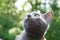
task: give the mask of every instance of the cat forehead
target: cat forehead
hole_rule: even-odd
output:
[[[38,12],[31,12],[27,13],[27,15],[31,15],[38,14],[40,15],[42,13]]]
[[[41,14],[41,12],[35,11],[30,13],[32,14],[37,13],[37,14]]]

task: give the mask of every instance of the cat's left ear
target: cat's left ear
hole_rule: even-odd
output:
[[[50,23],[53,17],[53,12],[48,12],[46,13],[45,13],[44,17],[47,23]]]

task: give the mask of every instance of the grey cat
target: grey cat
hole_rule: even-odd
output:
[[[24,27],[24,31],[18,36],[17,35],[16,40],[42,40],[42,37],[44,37],[46,32],[49,27],[48,25],[49,25],[52,19],[53,15],[53,13],[52,12],[48,12],[44,14],[42,14],[38,12],[30,12],[32,13],[28,13],[25,18],[23,23]],[[44,38],[43,40],[45,40]]]

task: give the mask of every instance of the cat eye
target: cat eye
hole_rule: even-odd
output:
[[[34,14],[34,16],[41,16],[38,14]]]

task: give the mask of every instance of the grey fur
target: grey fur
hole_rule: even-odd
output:
[[[47,16],[47,18],[45,18],[45,14],[41,14],[36,12],[32,12],[32,13],[28,14],[31,15],[31,17],[27,17],[24,19],[24,24],[23,25],[24,25],[24,32],[21,33],[22,34],[16,37],[16,40],[41,40],[41,38],[42,38],[47,28],[48,28],[48,25],[49,25],[50,21],[52,18],[50,18],[50,20],[46,21],[47,18],[49,17]],[[37,14],[37,16],[34,16],[35,14]],[[28,15],[27,16],[28,16]],[[38,17],[37,17],[38,16]]]

